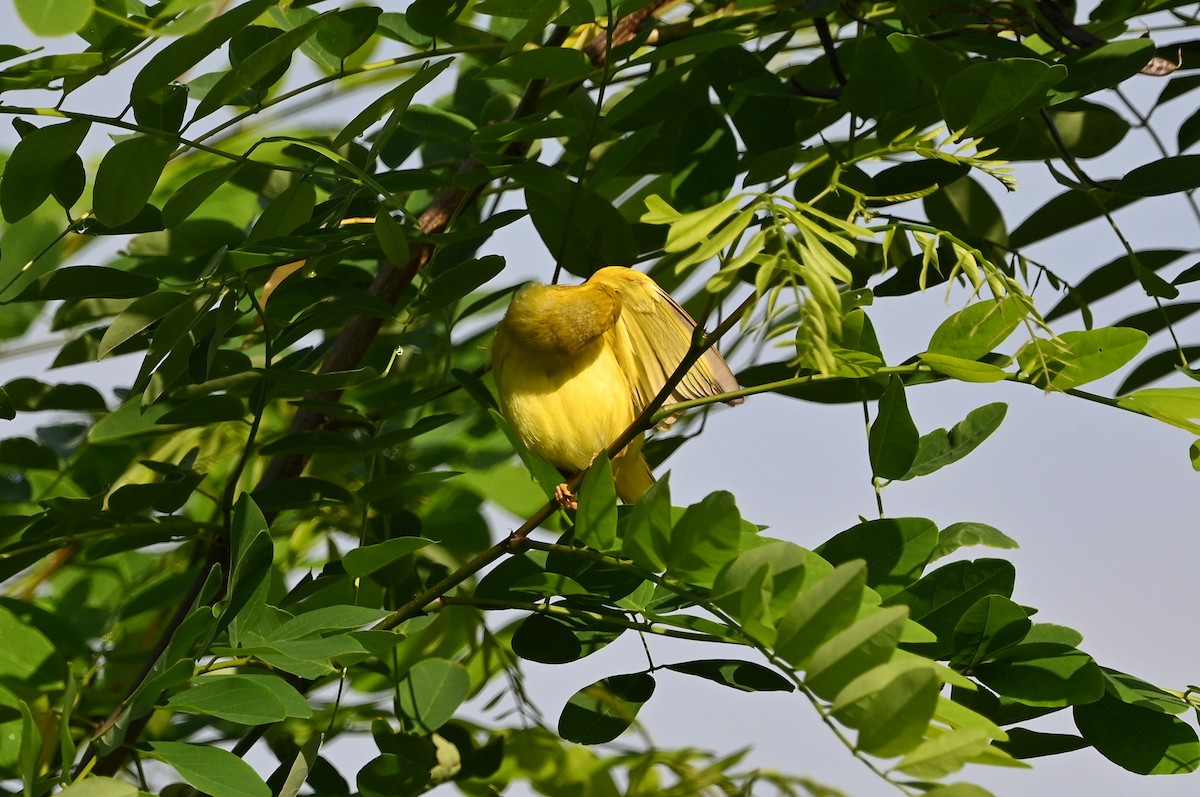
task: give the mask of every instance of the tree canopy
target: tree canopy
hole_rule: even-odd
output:
[[[1105,0],[1084,15],[1060,0],[955,3],[417,0],[407,5],[259,0],[13,0],[19,18],[50,50],[0,42],[0,110],[15,130],[0,176],[0,356],[53,345],[53,369],[94,362],[134,363],[115,389],[43,373],[8,377],[0,388],[0,648],[0,781],[11,793],[114,797],[189,789],[216,797],[316,794],[417,795],[446,784],[467,794],[500,793],[516,782],[548,795],[828,794],[822,774],[745,767],[744,752],[661,748],[635,735],[639,711],[667,678],[773,696],[815,713],[860,764],[905,795],[987,797],[965,765],[1012,766],[1089,747],[1131,773],[1187,775],[1200,767],[1199,689],[1120,672],[1081,649],[1082,635],[1015,591],[1011,533],[967,519],[947,525],[885,512],[887,487],[951,467],[1001,429],[1007,407],[994,400],[922,434],[906,397],[951,382],[1020,384],[1200,434],[1199,345],[1188,344],[1197,248],[1150,248],[1120,223],[1123,210],[1169,204],[1198,221],[1200,110],[1177,118],[1200,88],[1195,3]],[[862,406],[875,502],[850,510],[863,520],[810,550],[743,515],[728,490],[678,508],[666,474],[637,504],[618,506],[607,456],[574,481],[580,508],[569,513],[549,499],[561,475],[524,450],[497,409],[486,344],[513,291],[526,280],[576,281],[609,264],[646,270],[703,325],[674,379],[719,338],[743,388],[678,406],[691,411],[646,445],[652,465],[683,455],[720,400],[771,393],[806,402]],[[646,653],[552,707],[528,698],[522,662],[570,666],[623,636],[640,636]],[[885,360],[873,308],[925,290],[945,293],[945,315],[924,347]],[[1100,267],[1046,260],[1038,246],[1056,235],[1082,243],[1098,219],[1112,232],[1112,256]],[[499,254],[499,239],[521,229],[557,267],[538,275]],[[355,772],[325,754],[330,740],[355,733],[378,752]],[[1106,326],[1095,323],[1094,307],[1121,290],[1144,309]],[[1149,142],[1116,178],[1094,171],[1132,135]],[[659,398],[609,453],[666,415]],[[1025,216],[1002,212],[997,194],[1027,190]],[[687,660],[655,659],[659,639],[687,644]],[[1020,189],[1016,175],[1048,173],[1053,190]],[[254,748],[279,761],[272,770],[242,760]],[[1113,396],[1091,384],[1121,374]]]

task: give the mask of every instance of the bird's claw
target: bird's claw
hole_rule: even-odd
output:
[[[578,502],[566,483],[561,483],[555,489],[555,500],[562,509],[578,510]]]

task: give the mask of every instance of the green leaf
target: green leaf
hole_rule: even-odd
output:
[[[956,783],[937,786],[924,793],[924,797],[996,797],[989,791],[976,785],[968,783]]]
[[[153,279],[112,268],[97,266],[71,266],[57,269],[37,279],[11,301],[15,303],[21,302],[79,298],[132,298],[149,294],[157,288],[157,282]]]
[[[305,180],[298,180],[272,199],[254,224],[246,238],[246,245],[251,245],[266,240],[287,235],[311,219],[316,203],[316,190],[312,182]]]
[[[612,642],[624,632],[624,628],[583,617],[560,617],[536,613],[527,617],[517,628],[512,637],[512,648],[514,653],[524,659],[547,664],[558,664],[571,662],[587,656]]]
[[[137,787],[130,783],[106,777],[96,776],[77,779],[59,793],[65,797],[136,797],[139,793]]]
[[[275,0],[250,0],[236,7],[217,15],[201,29],[173,41],[153,56],[139,72],[134,80],[131,95],[132,100],[137,102],[150,96],[182,75],[186,74],[234,35],[252,22],[269,7],[275,4]]]
[[[767,691],[794,691],[795,687],[785,678],[774,670],[747,661],[723,659],[708,659],[665,665],[665,669],[696,676],[746,692]]]
[[[1067,296],[1055,305],[1046,316],[1046,321],[1052,321],[1078,310],[1086,310],[1090,304],[1127,287],[1144,278],[1147,271],[1156,272],[1187,254],[1184,250],[1164,249],[1160,250],[1147,250],[1136,252],[1135,257],[1125,254],[1094,270],[1069,291]],[[1111,326],[1132,326],[1124,323],[1116,323]]]
[[[503,257],[496,255],[486,255],[481,258],[468,260],[438,274],[423,287],[419,308],[424,312],[432,312],[449,305],[488,283],[505,268],[506,262]]]
[[[1136,168],[1127,174],[1115,186],[1116,192],[1130,196],[1143,197],[1158,196],[1187,191],[1200,187],[1200,155],[1181,155],[1167,157]]]
[[[853,560],[838,567],[831,573],[799,594],[778,624],[775,646],[776,655],[801,668],[822,644],[852,623],[858,612],[865,586],[867,570],[865,562]]]
[[[1177,146],[1181,152],[1189,148],[1200,141],[1200,110],[1198,110],[1182,122],[1177,132]]]
[[[968,760],[981,753],[988,747],[989,738],[985,730],[977,728],[962,728],[942,733],[927,740],[903,757],[895,768],[910,775],[924,779],[937,779],[961,769]],[[941,789],[936,789],[926,794],[933,794]],[[950,797],[944,794],[939,797]]]
[[[344,127],[333,140],[333,148],[339,149],[364,132],[374,123],[390,112],[393,118],[398,121],[408,107],[416,93],[440,74],[453,63],[454,59],[448,58],[436,63],[425,62],[414,75],[371,103]]]
[[[1104,677],[1092,657],[1073,647],[1052,643],[1032,643],[1011,647],[994,657],[993,661],[977,665],[974,675],[983,683],[1001,695],[1027,705],[1055,707],[1088,703],[1099,699],[1104,692]]]
[[[198,790],[213,797],[269,797],[272,791],[250,765],[232,753],[214,746],[165,741],[156,741],[148,744],[144,751],[145,755],[163,762],[175,768],[186,782]]]
[[[1021,642],[1031,627],[1031,623],[1025,610],[1007,598],[999,595],[989,595],[979,601],[964,614],[954,629],[953,638],[956,666],[967,671],[974,669],[979,663],[994,657],[998,653]]]
[[[247,57],[227,72],[212,86],[198,105],[189,124],[205,117],[227,104],[231,103],[270,74],[323,25],[332,19],[333,12],[326,12],[276,36],[263,46],[257,48]]]
[[[816,549],[816,553],[835,566],[857,559],[865,560],[867,567],[866,584],[885,598],[917,580],[928,561],[938,539],[938,529],[932,521],[922,518],[886,518],[864,522],[839,533]]]
[[[605,453],[601,452],[592,463],[585,475],[580,488],[576,518],[576,539],[579,543],[599,551],[611,551],[617,544],[617,498],[611,466]]]
[[[949,431],[939,429],[920,437],[916,457],[910,469],[901,479],[907,480],[932,473],[963,458],[974,450],[1000,427],[1006,414],[1007,404],[996,402],[973,410]]]
[[[878,479],[901,479],[912,466],[918,450],[919,433],[909,413],[901,380],[893,376],[879,401],[878,413],[870,428],[869,439],[869,452],[872,472]]]
[[[653,694],[656,685],[653,677],[645,672],[605,678],[575,693],[564,707],[558,723],[559,736],[568,741],[589,745],[609,742],[621,735],[634,721],[642,706]]]
[[[940,190],[924,197],[923,204],[930,223],[939,228],[944,229],[970,242],[993,242],[1004,246],[1008,245],[1008,236],[1003,215],[995,202],[983,187],[975,180],[968,176],[947,185]]]
[[[1075,189],[1069,189],[1063,193],[1053,198],[1034,211],[1010,234],[1009,245],[1015,249],[1020,249],[1102,216],[1106,212],[1112,212],[1135,201],[1134,197],[1097,189],[1082,191]]]
[[[752,636],[769,644],[775,641],[775,620],[786,613],[807,581],[814,581],[822,575],[831,572],[833,568],[816,555],[791,542],[773,541],[746,550],[724,568],[714,582],[710,596],[713,602],[737,619]]]
[[[589,276],[599,268],[609,265],[630,265],[638,253],[638,246],[629,223],[610,203],[588,186],[573,182],[548,167],[528,163],[511,171],[511,176],[524,185],[526,200],[533,223],[551,256],[571,273],[581,276]]]
[[[1130,675],[1106,668],[1102,668],[1106,684],[1106,691],[1126,703],[1170,714],[1179,714],[1187,712],[1192,705],[1180,697]]]
[[[1195,730],[1177,717],[1122,702],[1112,695],[1105,695],[1099,701],[1073,708],[1075,724],[1085,740],[1112,762],[1129,771],[1144,775],[1194,772],[1200,765],[1200,744]]]
[[[818,696],[831,700],[855,678],[888,661],[897,647],[902,631],[908,619],[908,609],[903,606],[893,606],[872,611],[824,643],[813,655],[807,667],[806,685]]]
[[[951,642],[952,632],[964,614],[983,597],[994,594],[1011,597],[1015,579],[1015,568],[1009,561],[991,559],[950,563],[927,574],[918,581],[887,599],[887,603],[909,606],[911,618],[939,637],[936,644],[920,647],[920,652],[933,658],[948,656],[954,651]]]
[[[674,578],[702,586],[710,585],[721,569],[739,553],[742,530],[742,522],[732,494],[726,491],[716,491],[700,502],[689,506],[671,530],[668,549],[660,552],[666,564],[667,573]]]
[[[165,228],[170,229],[177,227],[190,217],[202,204],[220,188],[233,180],[236,175],[243,169],[244,164],[236,163],[231,165],[202,172],[189,180],[169,197],[165,203],[162,212],[162,221]]]
[[[399,560],[435,543],[431,540],[418,537],[400,537],[376,544],[352,549],[343,556],[342,563],[347,573],[355,578],[360,578],[384,568]]]
[[[832,707],[833,716],[848,726],[860,730],[856,746],[861,751],[880,757],[892,757],[907,752],[920,743],[938,702],[938,694],[942,684],[932,667],[920,662],[892,661],[878,666],[854,679],[838,694]]]
[[[371,624],[385,617],[390,613],[386,610],[363,606],[345,605],[336,605],[317,608],[298,615],[285,622],[272,632],[265,641],[270,644],[279,641],[304,639],[326,631],[354,629]]]
[[[1155,45],[1148,37],[1109,42],[1095,48],[1085,50],[1060,61],[1069,69],[1069,74],[1056,89],[1061,92],[1081,95],[1116,86],[1128,78],[1139,73],[1154,55]]]
[[[119,141],[106,153],[97,170],[93,196],[94,213],[100,222],[111,227],[117,227],[134,219],[147,204],[174,149],[174,144],[168,140],[149,135],[137,136]]]
[[[41,632],[25,623],[6,607],[0,606],[0,635],[6,642],[0,649],[0,682],[18,696],[30,700],[36,699],[40,691],[56,685],[65,674],[65,667],[53,644]]]
[[[338,59],[347,59],[366,43],[376,31],[381,13],[381,9],[368,6],[358,6],[338,10],[316,35],[316,43],[331,55]]]
[[[402,225],[385,210],[381,208],[377,215],[374,227],[374,234],[384,254],[392,264],[398,267],[402,267],[407,264],[410,251],[409,242]]]
[[[933,561],[948,555],[962,547],[981,545],[1003,549],[1019,549],[1018,543],[999,530],[985,524],[970,522],[954,523],[940,531],[938,542],[930,558]]]
[[[64,123],[29,129],[17,143],[6,161],[0,183],[0,208],[6,221],[12,224],[26,217],[39,207],[51,195],[57,170],[75,156],[90,128],[90,122],[73,120]]]
[[[543,47],[515,53],[504,59],[475,73],[474,77],[481,80],[502,79],[523,83],[531,80],[542,79],[552,79],[558,81],[575,81],[587,77],[591,72],[592,67],[586,55],[578,50],[560,47]]]
[[[359,791],[363,797],[416,797],[426,791],[431,777],[428,766],[423,762],[417,762],[406,756],[390,753],[384,753],[369,761],[357,774],[357,783]]]
[[[954,314],[943,322],[934,333],[928,346],[928,353],[944,355],[971,360],[977,360],[996,349],[1008,338],[1026,316],[1028,311],[1022,300],[1013,294],[998,300],[988,300],[977,302]]]
[[[920,360],[934,370],[946,376],[966,382],[975,383],[987,383],[1001,381],[1007,377],[1007,373],[1003,369],[991,364],[944,355],[925,352],[918,355]]]
[[[454,662],[437,658],[426,658],[413,665],[404,681],[399,684],[399,709],[424,732],[433,732],[449,721],[470,692],[470,676],[463,666]]]
[[[969,66],[948,79],[939,95],[939,104],[951,130],[966,129],[971,135],[978,135],[1025,116],[1048,103],[1048,91],[1067,77],[1068,69],[1059,65],[1050,66],[1039,60],[1020,58],[1009,58],[998,61],[979,62]]]
[[[1057,340],[1035,339],[1018,351],[1016,357],[1022,371],[1036,384],[1046,389],[1065,391],[1099,379],[1117,370],[1136,356],[1148,342],[1148,336],[1143,331],[1127,328],[1111,327],[1093,330],[1062,333]]]
[[[216,717],[243,725],[256,725],[282,721],[288,716],[282,701],[273,691],[260,680],[254,680],[233,675],[229,676],[211,676],[198,679],[195,686],[172,696],[165,707],[177,711],[189,711]]]
[[[82,29],[93,13],[93,0],[14,0],[15,7],[22,21],[36,36],[49,38],[68,35]]]
[[[669,549],[669,542],[672,525],[669,472],[651,486],[635,504],[627,523],[621,531],[622,545],[622,556],[631,559],[639,566],[656,573],[664,570],[663,557]]]
[[[1008,729],[1009,741],[998,746],[1016,759],[1025,759],[1070,752],[1088,747],[1088,743],[1081,737],[1069,734],[1044,733],[1019,727]]]
[[[1200,435],[1200,388],[1148,388],[1117,398],[1119,406],[1136,411],[1161,421]]]

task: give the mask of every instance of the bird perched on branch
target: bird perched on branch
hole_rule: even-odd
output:
[[[596,272],[585,284],[573,286],[531,284],[516,295],[497,330],[490,354],[503,414],[525,447],[569,476],[581,472],[630,425],[639,412],[655,397],[689,351],[696,325],[689,315],[647,275],[626,267],[606,267]],[[737,390],[739,384],[717,349],[709,348],[675,387],[665,405]],[[626,503],[636,501],[655,480],[641,452],[645,436],[639,433],[612,463],[618,496]],[[563,484],[556,495],[564,507],[575,503]]]

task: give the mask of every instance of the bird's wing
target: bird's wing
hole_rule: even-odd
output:
[[[615,290],[621,298],[621,311],[613,330],[614,344],[620,365],[629,376],[638,412],[651,401],[679,365],[690,347],[696,324],[681,306],[650,278],[631,269],[610,268],[599,271],[592,277]],[[715,348],[709,348],[676,386],[665,406],[678,402],[710,396],[738,389],[737,381],[724,359]],[[740,398],[728,403],[741,403]]]

